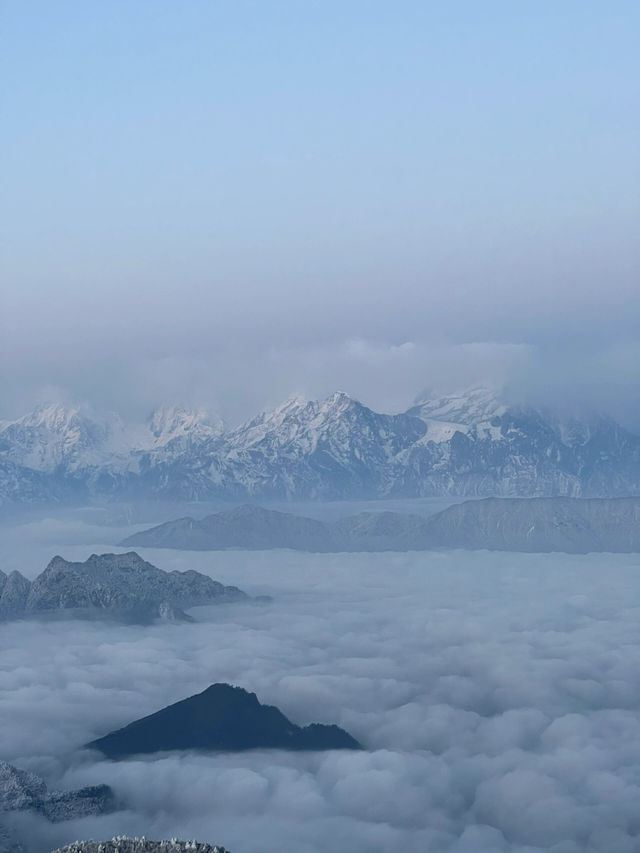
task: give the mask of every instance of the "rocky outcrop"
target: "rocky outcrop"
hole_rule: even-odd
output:
[[[361,749],[360,744],[339,726],[314,724],[302,728],[288,720],[275,706],[261,705],[255,694],[229,684],[219,683],[211,686],[201,693],[176,703],[89,743],[86,748],[98,750],[111,759],[119,759],[138,754],[149,754],[173,750],[236,751],[255,749],[317,750],[338,749]]]
[[[115,800],[112,790],[106,785],[92,786],[73,791],[49,792],[43,779],[32,773],[21,770],[0,760],[0,813],[16,811],[30,811],[42,815],[53,823],[92,815],[105,814],[115,810]]]
[[[54,557],[44,571],[31,583],[18,572],[12,572],[5,581],[0,598],[0,619],[8,619],[37,615],[57,615],[61,614],[91,617],[106,615],[131,621],[144,622],[158,618],[172,620],[189,619],[184,609],[199,605],[244,600],[249,597],[235,586],[225,586],[203,574],[191,570],[166,572],[145,561],[135,551],[124,554],[91,555],[85,562],[69,562],[58,556]]]

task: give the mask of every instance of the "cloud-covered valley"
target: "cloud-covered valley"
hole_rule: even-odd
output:
[[[267,606],[237,604],[197,609],[197,623],[138,627],[76,621],[11,623],[0,627],[0,757],[45,776],[50,786],[70,788],[107,781],[125,807],[122,812],[53,826],[25,814],[16,820],[41,851],[80,837],[109,837],[116,834],[193,838],[226,845],[234,853],[270,853],[287,848],[312,853],[326,848],[356,852],[398,848],[409,851],[529,851],[630,853],[637,848],[640,826],[637,805],[640,788],[640,688],[639,667],[640,567],[635,556],[522,555],[460,552],[359,555],[313,555],[288,552],[197,553],[145,551],[144,556],[163,568],[194,568],[253,593],[271,593],[275,601]],[[298,723],[336,722],[366,745],[365,753],[292,754],[277,751],[229,755],[174,755],[111,764],[77,748],[90,739],[198,691],[217,680],[243,685]]]

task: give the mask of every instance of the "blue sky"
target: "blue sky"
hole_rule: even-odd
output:
[[[288,390],[320,394],[343,379],[355,394],[370,394],[383,351],[410,345],[416,353],[409,380],[434,384],[433,348],[482,346],[535,354],[535,364],[559,363],[575,385],[575,365],[595,358],[600,366],[632,356],[623,371],[632,380],[640,316],[638,290],[640,7],[636,3],[376,2],[27,2],[3,3],[3,186],[3,272],[4,358],[26,347],[3,395],[6,401],[57,392],[100,395],[101,382],[110,401],[122,383],[116,354],[126,347],[132,363],[167,373],[169,364],[184,363],[176,384],[221,407],[243,409]],[[376,351],[367,383],[344,352],[355,349]],[[255,389],[255,363],[276,352],[272,376],[260,374],[261,398]],[[286,373],[298,352],[317,369]],[[450,378],[455,382],[479,380],[471,363]],[[224,382],[211,379],[232,363],[237,367]],[[124,396],[140,396],[134,380]],[[391,392],[386,405],[400,405]]]

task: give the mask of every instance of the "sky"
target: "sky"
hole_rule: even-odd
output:
[[[48,851],[77,838],[103,839],[123,834],[160,838],[194,838],[244,853],[275,853],[284,849],[315,853],[331,849],[367,853],[382,849],[444,853],[636,853],[640,828],[638,813],[640,733],[637,629],[640,607],[637,555],[516,554],[463,551],[325,555],[294,552],[186,552],[146,549],[143,556],[165,570],[194,568],[251,593],[274,596],[270,605],[233,604],[195,609],[196,622],[137,626],[78,620],[0,624],[0,754],[3,759],[43,775],[53,790],[108,782],[124,807],[114,814],[52,825],[32,814],[6,816],[38,850]],[[364,752],[304,754],[279,751],[218,755],[166,755],[112,763],[80,750],[83,743],[204,689],[216,680],[239,684],[301,725],[314,722],[339,723],[365,746]],[[112,549],[123,529],[85,525],[83,530],[49,518],[3,530],[3,545],[21,558],[23,571],[34,578],[54,552],[76,560]]]
[[[401,411],[426,386],[446,392],[481,383],[508,384],[533,397],[598,406],[639,427],[640,281],[640,108],[640,8],[635,2],[375,2],[144,2],[6,2],[2,3],[2,202],[0,206],[0,417],[18,416],[38,401],[58,399],[139,414],[164,401],[211,406],[232,424],[295,392],[318,398],[340,387],[380,410]]]

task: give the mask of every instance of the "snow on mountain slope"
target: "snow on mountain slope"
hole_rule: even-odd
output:
[[[31,413],[15,421],[0,423],[0,447],[10,461],[37,471],[51,473],[62,464],[73,468],[91,459],[99,460],[99,452],[106,444],[109,432],[108,423],[102,423],[81,412],[79,408],[67,408],[60,404],[47,404],[38,407]]]
[[[640,438],[606,417],[568,420],[535,408],[507,406],[497,391],[475,388],[465,394],[422,400],[403,414],[379,414],[340,391],[319,402],[294,397],[226,433],[218,416],[171,406],[158,410],[143,424],[128,425],[114,414],[100,418],[81,408],[43,407],[16,421],[0,424],[0,503],[84,499],[90,496],[192,500],[222,498],[242,501],[251,496],[263,499],[340,499],[452,495],[487,496],[622,496],[640,493]]]
[[[265,412],[226,436],[224,465],[233,480],[244,485],[248,493],[277,497],[333,498],[363,496],[376,493],[386,488],[384,481],[388,464],[399,452],[412,444],[424,434],[425,428],[419,419],[405,414],[393,415],[377,414],[340,391],[320,402],[308,402],[295,398],[270,412]]]
[[[167,459],[219,438],[224,430],[223,421],[216,415],[200,410],[191,411],[177,406],[159,408],[143,423],[126,423],[115,413],[100,415],[82,407],[67,408],[60,404],[45,404],[17,420],[0,422],[0,486],[3,480],[2,462],[6,468],[5,479],[11,476],[11,466],[51,475],[58,479],[68,477],[89,482],[105,477],[123,480],[130,474],[138,475],[140,467],[140,457],[160,451]]]

